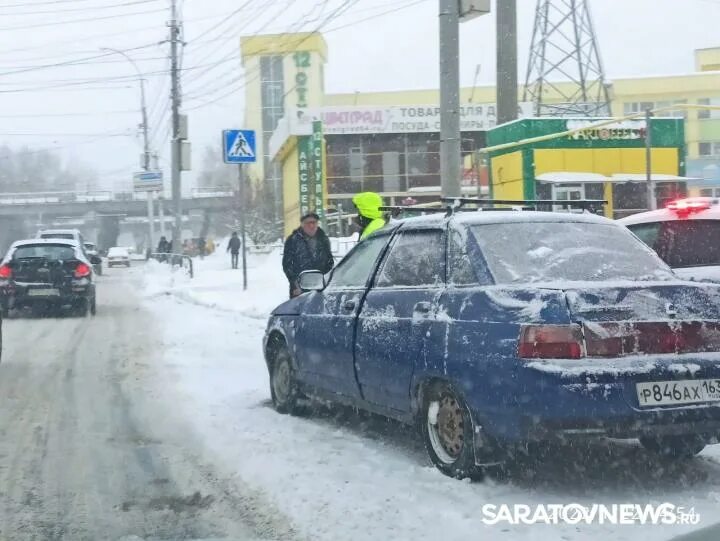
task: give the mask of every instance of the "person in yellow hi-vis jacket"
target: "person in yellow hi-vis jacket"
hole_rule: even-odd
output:
[[[383,204],[382,198],[376,192],[364,192],[355,195],[352,200],[358,211],[358,217],[357,221],[361,228],[360,241],[369,235],[385,226],[386,222],[380,209]]]

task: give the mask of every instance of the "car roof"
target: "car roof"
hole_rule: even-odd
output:
[[[443,212],[397,220],[393,223],[401,225],[405,228],[439,226],[449,219],[453,224],[472,225],[515,223],[539,223],[543,222],[564,223],[579,223],[614,224],[615,222],[607,218],[590,213],[577,213],[530,211],[509,210],[479,211],[464,211],[456,212],[449,218]]]
[[[39,235],[44,234],[53,233],[62,234],[66,234],[81,235],[80,231],[77,229],[43,229],[38,232]]]
[[[112,247],[108,250],[114,251],[118,251],[120,250],[125,251],[129,251],[129,249],[128,247],[118,246],[114,246],[116,247]]]
[[[681,201],[696,202],[700,202],[709,204],[709,208],[680,213],[666,208],[634,214],[629,216],[616,221],[622,225],[626,226],[639,224],[669,221],[690,220],[720,220],[720,200],[715,198],[703,197],[694,197],[684,199]]]
[[[13,248],[29,245],[67,245],[76,248],[80,247],[77,241],[73,239],[64,239],[60,238],[44,239],[34,238],[36,239],[25,239],[16,241],[10,246]]]

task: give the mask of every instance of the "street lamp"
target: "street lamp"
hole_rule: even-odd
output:
[[[143,153],[143,163],[142,167],[146,172],[150,170],[150,154],[148,134],[148,124],[146,103],[145,90],[145,80],[142,73],[134,60],[123,51],[116,49],[107,47],[103,47],[101,50],[121,55],[132,64],[137,73],[140,84],[141,98],[141,108],[144,152]],[[151,251],[154,246],[154,227],[153,190],[147,190],[147,206],[149,229],[149,247]]]
[[[143,168],[146,172],[150,170],[150,156],[148,132],[148,125],[145,92],[145,79],[135,61],[123,51],[116,49],[107,47],[103,47],[101,50],[121,55],[132,64],[137,73],[140,84],[141,98],[141,103],[142,125],[144,146],[143,161]]]

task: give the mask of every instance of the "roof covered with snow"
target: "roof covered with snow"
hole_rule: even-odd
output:
[[[563,222],[574,223],[586,223],[611,224],[616,223],[604,217],[589,213],[546,212],[536,211],[520,211],[508,209],[507,211],[458,211],[451,218],[453,223],[469,225],[508,223],[546,222],[559,223]],[[400,223],[415,226],[436,225],[444,222],[447,218],[446,214],[441,212],[408,218],[396,221]]]

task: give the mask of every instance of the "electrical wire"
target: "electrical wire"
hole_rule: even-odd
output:
[[[5,27],[0,27],[0,31],[6,32],[56,26],[89,22],[95,22],[103,20],[116,19],[120,17],[130,17],[158,13],[167,11],[167,8],[162,8],[150,10],[140,11],[129,13],[95,17],[48,22],[25,25]]]
[[[99,6],[80,7],[65,9],[61,9],[41,11],[23,12],[0,13],[0,15],[6,17],[43,15],[48,14],[56,15],[68,12],[76,12],[80,11],[85,12],[96,10],[116,9],[117,8],[158,2],[160,0],[134,0],[121,3]],[[27,5],[24,7],[32,7],[32,5]],[[0,5],[0,10],[4,7]]]

